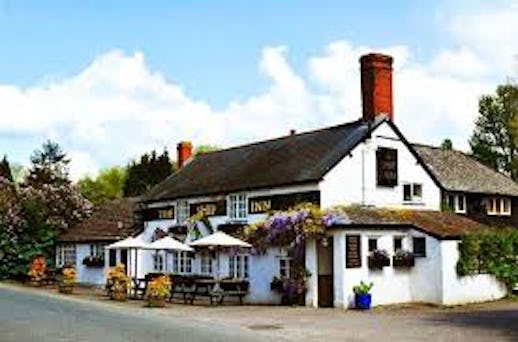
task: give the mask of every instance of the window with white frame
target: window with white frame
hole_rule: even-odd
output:
[[[182,224],[186,222],[190,215],[189,205],[187,201],[180,201],[178,202],[177,203],[177,222],[178,224]]]
[[[159,254],[157,253],[153,255],[153,269],[160,272],[164,271],[164,259],[162,254]]]
[[[57,255],[56,262],[58,266],[70,265],[75,266],[76,264],[76,248],[75,244],[62,244],[64,245],[59,245],[57,248]]]
[[[231,219],[246,219],[247,213],[247,203],[245,194],[230,194],[227,199],[228,207],[228,214]]]
[[[466,196],[462,194],[451,194],[453,195],[448,195],[447,200],[448,205],[454,212],[459,213],[466,213]]]
[[[403,184],[403,201],[406,202],[422,202],[423,196],[422,197],[423,192],[423,188],[422,184],[416,183],[405,183],[407,184]]]
[[[206,252],[201,254],[201,258],[200,269],[201,274],[212,274],[212,257],[211,253]]]
[[[248,255],[229,255],[229,277],[236,278],[247,279],[249,274],[249,260]]]
[[[100,244],[90,244],[90,256],[104,257],[104,245]]]
[[[190,253],[186,252],[176,252],[172,254],[173,273],[177,274],[181,274],[192,273],[192,257]]]
[[[510,216],[511,214],[511,199],[509,198],[491,197],[486,199],[486,206],[487,214],[489,215],[493,215]]]
[[[291,277],[292,265],[292,258],[288,257],[280,257],[279,260],[279,273],[280,277],[285,278],[289,278]]]

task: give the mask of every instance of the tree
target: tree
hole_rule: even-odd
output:
[[[7,155],[6,157],[5,154],[1,162],[0,163],[0,177],[2,177],[6,179],[11,182],[13,181],[13,176],[11,172],[11,168],[7,159]]]
[[[445,138],[441,144],[441,148],[445,150],[452,150],[453,148],[453,144],[451,140],[452,139],[446,138],[446,140]]]
[[[42,150],[35,150],[31,157],[31,161],[32,165],[29,171],[29,175],[27,181],[29,185],[37,186],[43,184],[66,184],[70,183],[69,176],[69,170],[68,165],[70,161],[62,150],[58,143],[48,140],[42,144]]]
[[[495,95],[483,95],[479,101],[479,111],[480,115],[477,119],[474,132],[469,141],[473,155],[477,160],[494,169],[509,175],[515,180],[518,180],[518,130],[516,130],[518,117],[518,85],[514,84],[498,85]]]
[[[125,168],[116,166],[116,167],[107,168],[100,171],[97,177],[93,179],[89,177],[86,177],[78,181],[79,188],[82,195],[96,205],[106,200],[121,198],[124,194],[124,186],[127,173]]]
[[[173,165],[169,157],[167,150],[165,150],[161,155],[157,156],[156,151],[143,154],[138,162],[134,161],[127,168],[127,175],[124,186],[124,196],[138,196],[143,194],[153,187],[155,185],[161,182],[174,171]]]
[[[221,150],[221,146],[217,145],[211,145],[208,144],[204,145],[200,145],[197,147],[196,147],[194,151],[194,155],[197,155],[215,151]]]

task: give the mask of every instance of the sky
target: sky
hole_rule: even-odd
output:
[[[192,141],[193,145],[210,144],[229,146],[285,135],[293,128],[300,132],[358,119],[362,115],[358,57],[369,52],[388,53],[394,57],[394,115],[396,123],[410,141],[439,145],[444,138],[451,138],[456,148],[465,150],[478,113],[478,97],[494,92],[497,85],[518,77],[518,1],[253,1],[51,1],[28,1],[0,0],[0,155],[6,154],[10,161],[28,165],[31,153],[47,139],[56,140],[71,157],[71,177],[77,179],[87,174],[94,176],[101,168],[125,164],[147,151],[166,148],[174,154],[176,143],[182,140]]]

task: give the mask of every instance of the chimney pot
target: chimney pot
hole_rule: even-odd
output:
[[[361,84],[362,94],[363,120],[370,121],[380,114],[384,114],[388,116],[390,120],[393,120],[392,74],[392,67],[393,59],[391,56],[375,53],[364,55],[360,58],[361,70]]]
[[[296,130],[294,129],[290,129],[290,136],[294,136],[296,134]]]
[[[178,167],[179,169],[183,167],[187,161],[191,158],[192,154],[192,143],[188,141],[182,141],[177,144],[177,159]]]

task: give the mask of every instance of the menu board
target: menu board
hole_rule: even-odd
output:
[[[361,267],[361,235],[346,235],[346,244],[345,248],[346,260],[346,268],[357,268]]]

